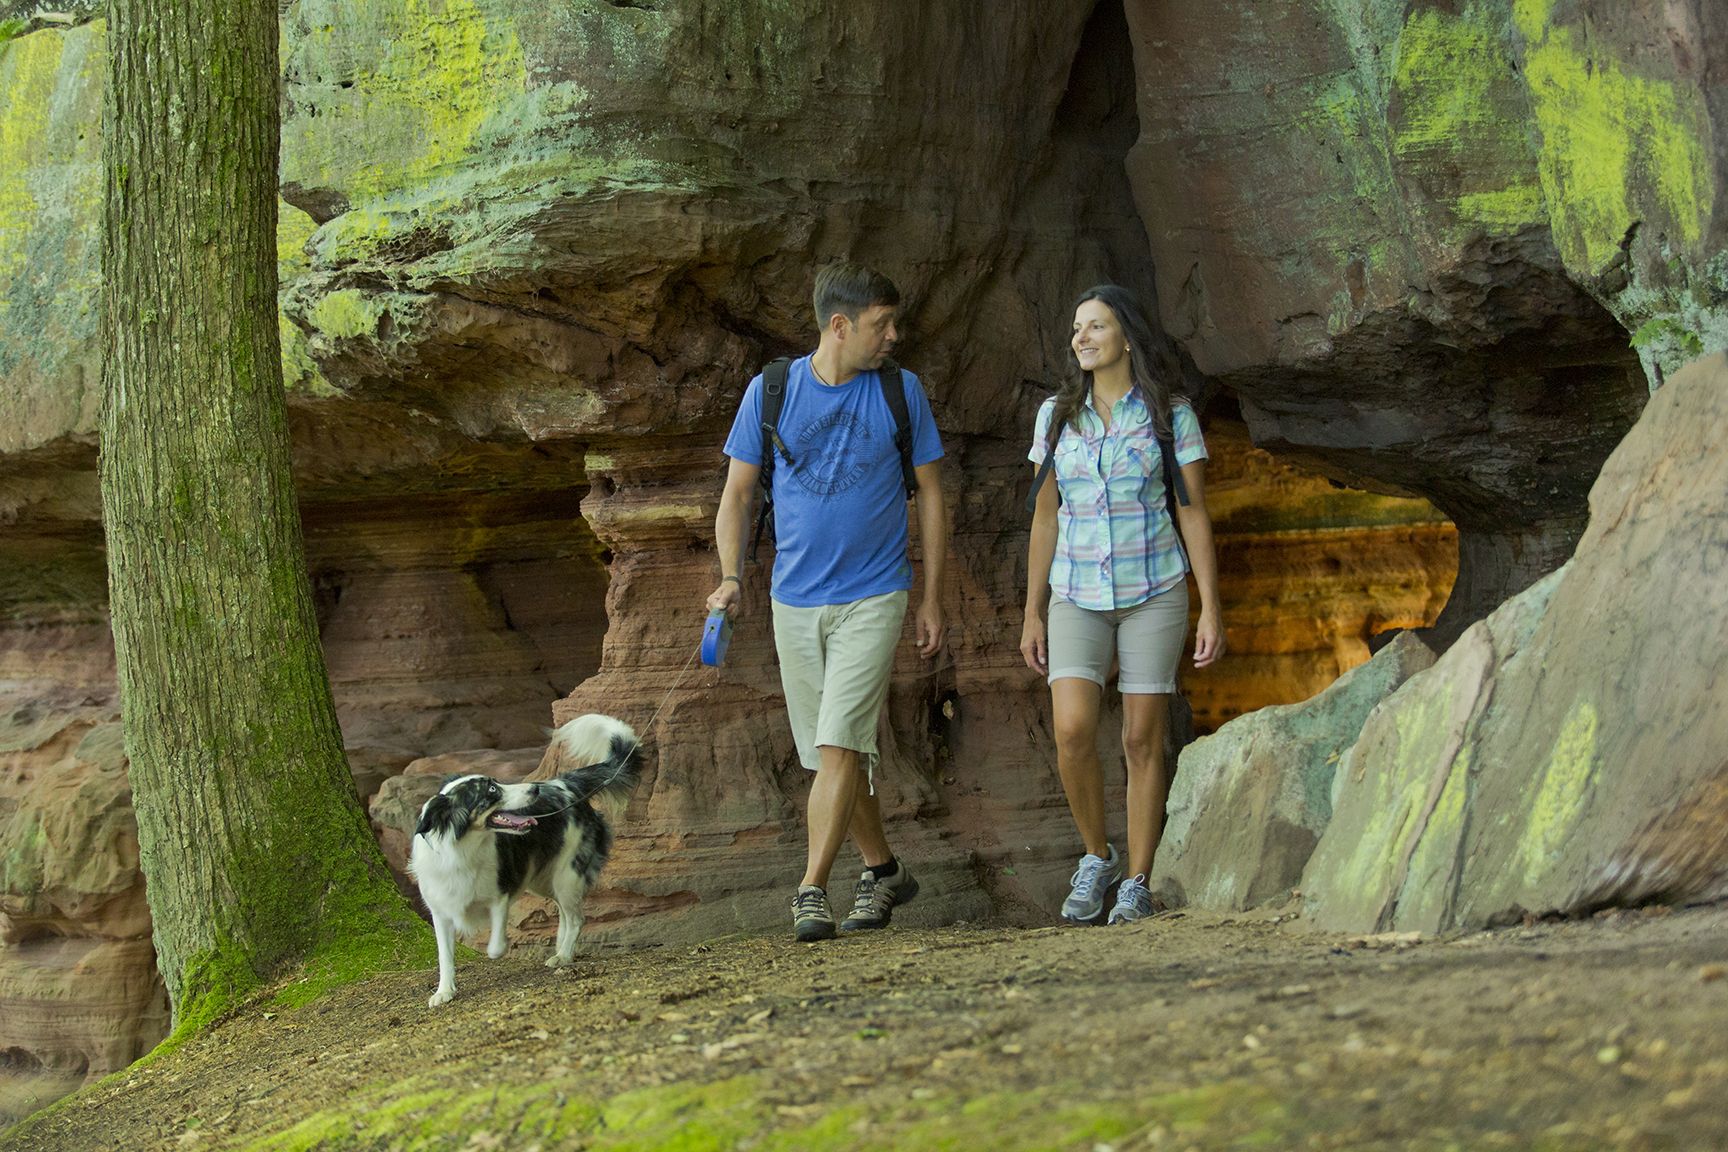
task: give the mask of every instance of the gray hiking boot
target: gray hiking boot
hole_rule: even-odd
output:
[[[894,908],[911,901],[919,892],[919,885],[903,861],[893,875],[878,880],[868,868],[861,875],[855,893],[855,901],[849,913],[839,927],[843,931],[878,929],[888,926]]]
[[[1147,883],[1147,877],[1142,873],[1122,881],[1118,889],[1116,902],[1108,917],[1107,924],[1129,923],[1148,917],[1155,911],[1154,902]]]
[[[825,890],[814,885],[801,885],[792,901],[792,913],[795,936],[801,942],[812,942],[833,938],[836,934],[836,928]]]
[[[1088,923],[1096,920],[1102,911],[1105,895],[1110,886],[1121,876],[1122,866],[1117,852],[1111,844],[1108,859],[1089,854],[1083,855],[1071,879],[1072,889],[1062,907],[1061,914],[1064,919],[1077,923]]]

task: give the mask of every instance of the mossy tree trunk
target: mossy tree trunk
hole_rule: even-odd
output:
[[[396,891],[359,806],[340,738],[317,632],[292,480],[278,338],[275,231],[278,123],[277,0],[111,0],[104,138],[104,393],[101,476],[113,625],[133,793],[158,958],[182,1036],[250,991],[305,962],[315,987],[385,964],[422,962],[428,935]]]

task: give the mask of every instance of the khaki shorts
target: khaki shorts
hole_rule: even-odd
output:
[[[877,732],[879,715],[888,691],[895,650],[902,633],[909,596],[904,590],[837,605],[803,608],[772,602],[775,642],[789,718],[801,763],[810,772],[820,769],[820,746],[828,745],[860,752],[873,794],[873,771],[878,759]]]
[[[1185,581],[1137,605],[1110,611],[1092,611],[1057,598],[1050,603],[1047,631],[1049,682],[1066,677],[1085,678],[1104,687],[1113,655],[1119,664],[1118,688],[1122,694],[1167,694],[1175,692],[1177,668],[1182,654],[1188,621],[1188,596]]]

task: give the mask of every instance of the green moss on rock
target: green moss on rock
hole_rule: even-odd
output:
[[[1515,0],[1512,13],[1524,43],[1524,71],[1541,137],[1539,172],[1558,248],[1569,266],[1588,276],[1600,275],[1616,258],[1631,226],[1640,221],[1667,229],[1686,245],[1697,244],[1709,223],[1715,192],[1710,173],[1707,119],[1701,90],[1634,74],[1626,65],[1587,40],[1584,30],[1553,23],[1552,0]]]
[[[1510,57],[1507,12],[1498,5],[1474,3],[1455,14],[1431,8],[1412,12],[1398,39],[1395,85],[1400,101],[1400,115],[1394,127],[1393,147],[1401,165],[1416,166],[1431,177],[1425,182],[1469,224],[1500,234],[1545,221],[1546,214],[1527,136],[1527,102]]]
[[[356,202],[430,182],[462,159],[484,121],[525,90],[527,75],[521,46],[507,18],[474,0],[346,0],[342,3],[305,4],[299,14],[301,34],[287,59],[318,114],[293,118],[286,127],[284,178],[311,186],[338,188]],[[367,140],[365,149],[354,148],[355,139]]]
[[[104,43],[103,26],[96,25],[31,32],[0,46],[0,376],[9,386],[0,390],[0,452],[32,447],[69,431],[92,429],[100,394],[95,381],[100,193],[100,114]]]
[[[310,309],[309,319],[319,331],[333,338],[343,339],[374,335],[387,309],[386,304],[376,297],[354,289],[341,289],[319,297]]]

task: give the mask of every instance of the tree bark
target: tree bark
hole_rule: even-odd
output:
[[[111,0],[109,73],[104,120],[104,398],[100,473],[109,567],[110,601],[132,786],[158,959],[182,1036],[296,963],[306,961],[314,984],[427,956],[426,932],[395,890],[357,800],[335,717],[304,563],[280,370],[275,245],[279,121],[276,0]]]

